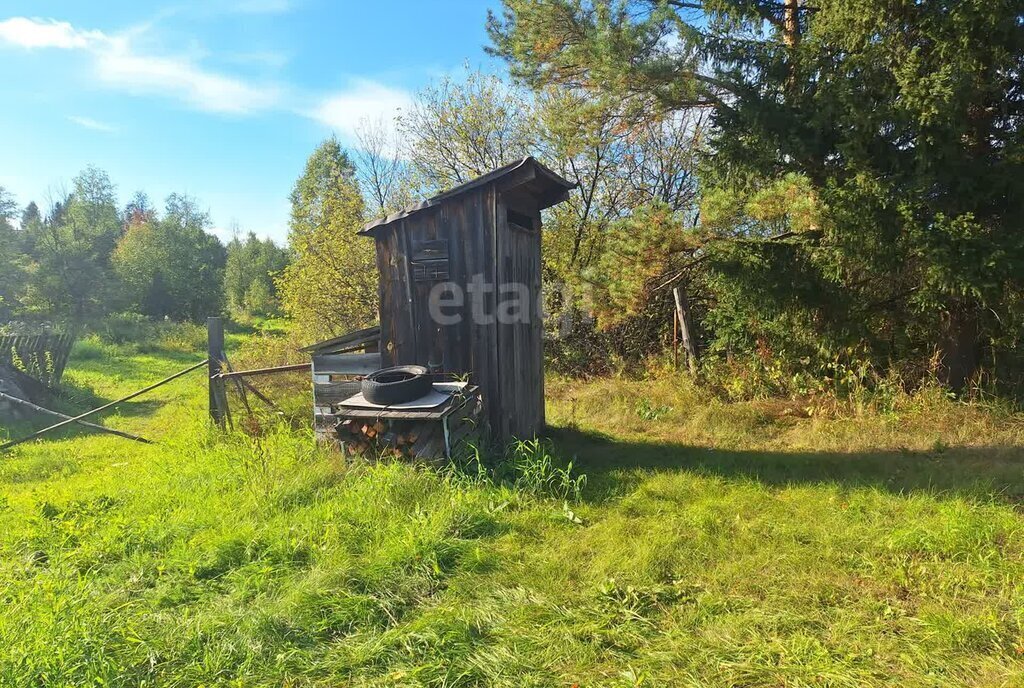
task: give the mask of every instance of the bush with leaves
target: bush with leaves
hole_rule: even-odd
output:
[[[493,51],[508,59],[514,75],[536,89],[571,88],[631,103],[649,99],[659,111],[711,110],[714,124],[701,181],[709,199],[730,221],[716,230],[718,241],[733,240],[723,260],[709,261],[714,338],[727,329],[761,331],[744,345],[783,351],[795,337],[825,343],[823,361],[844,348],[866,348],[875,366],[898,361],[928,361],[937,350],[945,382],[961,388],[986,359],[996,369],[1016,354],[1023,329],[1024,234],[1019,230],[1024,201],[1020,121],[1024,98],[1021,79],[1024,45],[1019,6],[1007,0],[967,0],[955,3],[870,0],[866,2],[745,0],[667,3],[654,0],[568,0],[556,3],[504,0],[504,12],[489,17]],[[813,198],[817,228],[780,247],[758,231],[769,217],[793,225]],[[787,198],[770,190],[796,179],[811,192]],[[757,203],[754,196],[767,190],[782,206]],[[795,276],[792,289],[783,289],[786,274]]]

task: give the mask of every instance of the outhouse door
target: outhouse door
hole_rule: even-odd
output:
[[[498,288],[496,311],[498,334],[498,352],[503,414],[503,437],[530,438],[542,431],[544,414],[541,288],[541,242],[539,212],[522,203],[513,205],[508,198],[503,198],[500,206],[497,256]]]

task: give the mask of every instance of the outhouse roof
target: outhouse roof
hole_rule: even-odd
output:
[[[438,206],[443,202],[488,184],[520,172],[523,176],[522,184],[529,184],[537,195],[540,209],[549,207],[565,199],[566,193],[577,185],[565,179],[539,162],[530,155],[521,160],[505,165],[469,181],[440,193],[422,202],[411,205],[400,211],[369,223],[358,234],[363,235],[372,235],[375,231],[396,221],[407,218],[427,209]]]

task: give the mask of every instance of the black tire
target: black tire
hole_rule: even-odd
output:
[[[361,383],[361,391],[365,400],[373,404],[384,405],[391,405],[410,401],[423,397],[431,391],[432,383],[426,367],[413,365],[405,365],[381,369],[367,376]]]

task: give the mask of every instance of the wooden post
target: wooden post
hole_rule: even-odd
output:
[[[678,310],[673,308],[673,362],[674,370],[678,370]]]
[[[226,410],[222,405],[222,400],[226,403],[226,397],[223,380],[217,377],[222,372],[223,366],[222,360],[224,345],[224,338],[223,323],[221,317],[209,317],[207,322],[208,334],[208,366],[209,388],[209,411],[211,419],[220,427],[225,426]]]
[[[698,357],[696,348],[696,344],[692,335],[689,313],[689,306],[687,298],[681,286],[677,286],[673,288],[673,293],[682,339],[683,346],[686,353],[688,366],[690,373],[695,375],[697,371]]]

